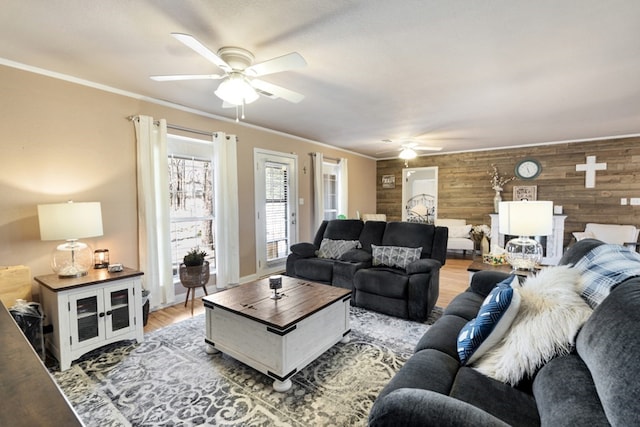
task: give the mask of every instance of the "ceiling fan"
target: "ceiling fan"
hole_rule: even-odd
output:
[[[400,147],[395,150],[391,150],[380,152],[378,153],[386,153],[394,151],[399,151],[398,157],[406,161],[417,157],[417,151],[441,151],[443,147],[438,147],[420,146],[418,142],[409,140],[403,140],[399,141]],[[394,141],[387,139],[381,141],[386,144],[390,144],[394,142]]]
[[[223,100],[223,108],[236,107],[236,121],[238,120],[237,113],[238,107],[242,107],[242,116],[244,120],[244,105],[252,103],[261,95],[274,99],[281,98],[293,103],[297,103],[304,99],[304,95],[274,84],[255,78],[262,76],[304,67],[307,63],[299,53],[294,52],[253,65],[254,56],[250,51],[237,47],[221,47],[216,54],[191,35],[179,33],[172,33],[172,36],[201,55],[222,70],[223,74],[173,75],[158,75],[150,76],[152,80],[159,81],[199,80],[223,80],[214,93]]]

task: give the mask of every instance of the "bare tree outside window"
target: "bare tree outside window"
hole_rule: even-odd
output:
[[[214,211],[214,206],[212,170],[212,161],[174,156],[169,156],[169,191],[170,203],[171,245],[172,260],[175,275],[184,256],[190,249],[198,248],[209,253],[207,258],[211,267],[215,268]]]

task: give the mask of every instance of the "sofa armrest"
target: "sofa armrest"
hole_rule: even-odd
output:
[[[486,297],[495,286],[510,275],[508,273],[497,271],[481,271],[474,273],[471,280],[470,287],[474,292],[484,297]]]
[[[310,258],[316,256],[316,251],[319,249],[311,243],[303,242],[301,243],[297,243],[291,246],[291,252],[303,258]]]
[[[429,258],[424,258],[415,261],[409,264],[406,269],[406,274],[430,273],[438,270],[442,267],[442,263],[437,260]]]
[[[398,426],[419,427],[428,426],[451,427],[486,426],[506,427],[508,424],[485,411],[473,405],[439,393],[427,390],[403,388],[394,391],[375,402],[369,416],[369,427]]]
[[[365,250],[361,249],[351,249],[343,254],[339,259],[340,261],[360,263],[364,262],[365,263],[372,261],[372,254]]]

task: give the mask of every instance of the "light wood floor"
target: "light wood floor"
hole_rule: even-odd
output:
[[[462,292],[468,287],[469,279],[467,268],[472,261],[470,258],[448,258],[445,266],[441,269],[440,278],[440,285],[439,296],[436,305],[442,307],[446,307],[455,296]],[[190,301],[186,308],[183,301],[175,305],[149,313],[147,325],[143,328],[145,333],[188,319],[191,315]],[[204,307],[201,298],[196,298],[194,305],[194,316],[204,312]]]

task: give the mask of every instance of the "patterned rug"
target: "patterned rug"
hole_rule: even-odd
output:
[[[437,307],[426,323],[411,322],[351,306],[351,342],[337,344],[292,377],[293,386],[287,393],[277,393],[272,388],[272,380],[266,376],[224,354],[206,355],[204,342],[205,320],[204,314],[145,335],[143,344],[127,341],[106,346],[87,354],[62,373],[53,367],[52,374],[86,426],[185,426],[206,425],[239,426],[365,426],[370,408],[379,392],[412,354],[415,345],[426,330],[443,312]]]

